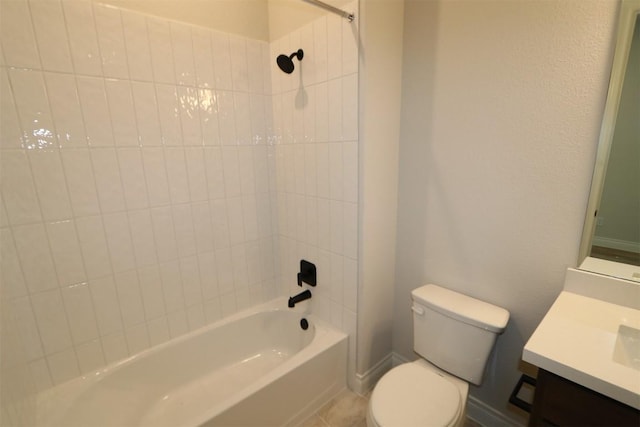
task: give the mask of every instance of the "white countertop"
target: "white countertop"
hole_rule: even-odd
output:
[[[640,302],[637,298],[638,290],[633,287],[629,287],[629,297],[635,300],[629,304],[621,305],[584,295],[585,293],[573,286],[569,286],[570,292],[566,290],[560,294],[526,345],[523,351],[523,360],[555,374],[582,385],[640,410],[640,367],[637,362],[634,367],[620,361],[619,332],[621,325],[640,331],[640,311],[636,304]],[[580,273],[570,269],[567,280],[580,278]],[[640,340],[631,342],[635,349],[640,345]],[[639,287],[636,282],[632,286]]]

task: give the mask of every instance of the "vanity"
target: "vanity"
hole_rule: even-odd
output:
[[[575,269],[568,269],[563,290],[525,346],[523,352],[523,360],[539,367],[535,394],[529,426],[561,425],[588,426],[640,426],[640,283]]]
[[[577,269],[568,268],[562,291],[524,347],[522,360],[539,367],[529,426],[640,426],[640,161],[640,129],[638,125],[640,76],[640,0],[622,0],[610,81],[584,225]]]

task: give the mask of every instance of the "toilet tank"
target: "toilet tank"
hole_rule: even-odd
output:
[[[414,328],[414,350],[425,359],[442,369],[458,377],[477,385],[481,384],[487,361],[498,335],[504,331],[509,318],[509,312],[502,308],[432,284],[423,286],[412,291]]]

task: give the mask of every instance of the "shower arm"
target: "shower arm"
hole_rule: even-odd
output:
[[[353,22],[356,16],[352,13],[350,13],[323,2],[319,0],[302,0],[311,4],[325,9],[331,12],[339,15],[346,19],[350,22]]]

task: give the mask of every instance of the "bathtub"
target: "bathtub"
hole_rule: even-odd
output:
[[[38,426],[147,426],[151,427],[242,426],[292,426],[300,423],[346,386],[347,335],[328,327],[313,316],[304,314],[301,308],[287,309],[285,299],[280,298],[255,308],[234,315],[97,371],[45,391],[38,396]],[[305,331],[300,324],[303,317],[309,322]]]

